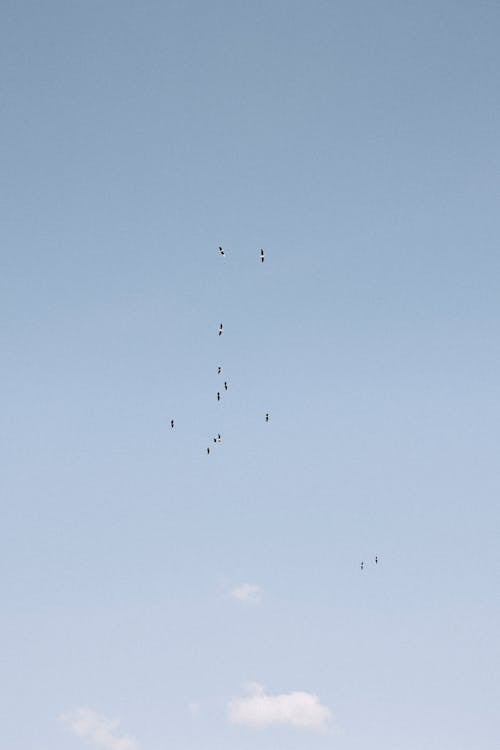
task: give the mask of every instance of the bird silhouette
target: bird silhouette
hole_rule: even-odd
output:
[[[219,391],[218,393],[217,391],[217,400],[220,401],[221,396]]]
[[[262,263],[264,262],[265,256],[264,251],[262,248],[260,251],[260,258]]]
[[[222,368],[221,366],[218,366],[217,370],[217,374],[221,374]]]
[[[375,564],[378,564],[378,556],[375,556]]]
[[[224,387],[227,392],[228,389],[228,385],[226,380],[224,383]]]
[[[207,454],[210,454],[210,447],[207,447]]]
[[[269,413],[266,413],[265,419],[266,423],[269,422]]]
[[[218,330],[218,335],[221,336],[223,331],[223,325],[221,322]]]
[[[225,256],[225,252],[223,248],[220,245],[218,248],[219,253],[221,256]]]
[[[364,567],[364,562],[362,561],[360,565],[361,571],[363,571]]]
[[[170,422],[172,430],[174,427],[174,422],[173,418]]]

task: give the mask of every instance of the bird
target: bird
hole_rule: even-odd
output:
[[[221,256],[225,256],[225,252],[223,248],[220,245],[218,248],[219,253]]]
[[[221,374],[222,368],[221,366],[218,366],[217,370],[217,374]]]
[[[378,564],[378,556],[375,556],[375,564]]]
[[[218,393],[217,391],[217,400],[220,401],[221,396],[219,391]]]
[[[221,436],[219,432],[217,439],[217,443],[218,441],[220,444],[221,440]]]
[[[174,427],[174,421],[175,420],[171,419],[170,423],[171,425],[172,430]]]
[[[207,455],[210,454],[210,447],[207,447]]]
[[[266,413],[265,418],[266,423],[269,422],[269,413]]]
[[[364,563],[362,560],[360,565],[361,571],[363,571],[364,567]]]
[[[220,337],[223,331],[223,325],[221,322],[219,327],[218,334]]]
[[[224,387],[226,391],[228,390],[228,386],[227,381],[224,381]]]
[[[264,251],[262,248],[260,251],[260,258],[262,263],[264,262],[265,256]]]

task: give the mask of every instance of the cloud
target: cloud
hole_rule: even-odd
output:
[[[305,692],[294,692],[276,695],[268,695],[260,684],[255,683],[248,686],[249,697],[232,699],[228,706],[229,719],[232,723],[260,728],[275,725],[288,725],[293,727],[314,730],[324,730],[332,717],[330,710],[320,703],[318,696]]]
[[[230,596],[235,599],[242,602],[254,604],[260,603],[261,597],[261,589],[257,584],[244,583],[237,586],[230,592]]]
[[[117,720],[111,720],[99,715],[90,709],[82,708],[72,712],[66,713],[59,718],[77,735],[92,742],[97,746],[109,750],[136,750],[138,743],[134,738],[126,735],[118,735],[116,731],[121,723]]]

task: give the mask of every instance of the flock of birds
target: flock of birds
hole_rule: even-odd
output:
[[[217,435],[213,437],[213,443],[218,444],[222,442],[222,438],[220,432]],[[226,252],[222,246],[218,246],[218,252],[220,256],[224,257],[226,256]],[[265,254],[263,249],[260,249],[259,255],[261,263],[264,263],[265,259]],[[218,336],[220,337],[224,331],[223,323],[221,322],[218,328]],[[228,381],[224,380],[223,385],[225,392],[229,389]],[[221,391],[219,390],[216,394],[217,401],[221,402]],[[217,365],[217,374],[220,375],[223,369],[221,365]],[[365,563],[362,559],[360,566],[362,572],[365,568]],[[265,418],[265,422],[269,423],[269,413],[266,411]],[[171,429],[174,429],[175,425],[174,419],[170,420]],[[376,555],[374,559],[375,565],[378,565],[379,561],[378,555]],[[211,451],[211,447],[207,446],[206,451],[207,455],[210,455]]]
[[[222,442],[222,438],[219,432],[217,436],[213,437],[213,443],[217,444]],[[222,246],[218,246],[218,252],[220,256],[224,257],[226,256],[226,252]],[[265,254],[263,249],[259,250],[259,257],[262,264],[265,260]],[[220,337],[224,331],[223,323],[221,322],[218,328],[218,336]],[[226,391],[230,388],[226,379],[223,383],[224,390]],[[221,391],[219,390],[216,394],[217,401],[221,402]],[[218,376],[222,373],[222,366],[218,364],[217,371]],[[266,411],[265,418],[265,422],[269,423],[269,413]],[[170,420],[171,429],[174,429],[175,425],[174,419]],[[207,445],[206,452],[209,456],[211,452],[211,447]]]
[[[365,562],[363,561],[361,561],[360,566],[361,571],[363,571],[365,567]],[[377,566],[379,562],[379,557],[376,555],[374,559],[374,562]]]

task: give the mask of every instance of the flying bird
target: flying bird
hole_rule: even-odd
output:
[[[224,387],[226,391],[228,390],[228,386],[227,381],[224,381]]]
[[[217,370],[217,374],[221,374],[222,368],[221,366],[218,366]]]
[[[218,334],[220,337],[223,331],[223,325],[221,322],[219,327]]]
[[[360,565],[361,571],[363,571],[364,567],[364,562],[362,561]]]
[[[207,455],[210,454],[210,447],[207,447]]]
[[[260,251],[260,258],[262,263],[264,262],[265,256],[264,251],[262,248]]]
[[[175,420],[171,419],[170,423],[171,425],[172,430],[174,427],[174,421]]]
[[[225,252],[223,248],[220,245],[218,248],[219,253],[221,256],[225,256]]]
[[[217,392],[217,400],[220,401],[221,396],[220,392]]]
[[[266,413],[265,418],[266,423],[269,422],[269,413]]]
[[[378,564],[378,556],[375,556],[375,564]]]

